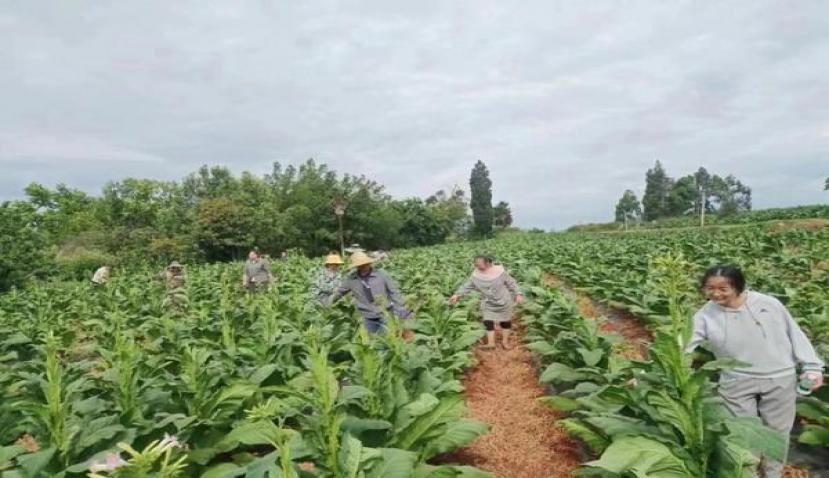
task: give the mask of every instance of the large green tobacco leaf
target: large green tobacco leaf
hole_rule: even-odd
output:
[[[489,426],[485,423],[472,420],[459,420],[447,424],[445,430],[439,435],[431,439],[423,451],[422,456],[423,459],[429,459],[443,453],[446,453],[469,444],[489,430]]]
[[[416,469],[412,478],[492,478],[491,474],[472,467],[464,466],[451,466],[449,465],[437,466],[421,464]]]
[[[733,443],[737,443],[746,449],[774,460],[781,461],[785,455],[787,442],[784,435],[768,427],[764,426],[760,418],[756,417],[736,417],[726,421],[725,426],[730,431],[729,440]]]
[[[403,450],[391,448],[384,448],[379,450],[379,458],[372,466],[366,474],[366,478],[411,478],[414,473],[414,468],[417,458],[416,454]]]
[[[592,374],[575,369],[560,363],[551,363],[540,376],[540,381],[547,383],[551,382],[556,383],[572,383],[590,379]]]
[[[602,434],[583,421],[575,418],[561,420],[558,422],[569,434],[581,440],[595,453],[601,453],[609,446],[610,440]]]
[[[821,447],[829,447],[829,426],[811,425],[806,425],[803,432],[798,439],[800,443]]]
[[[624,437],[611,443],[599,460],[592,461],[585,464],[586,469],[579,474],[590,475],[593,468],[613,473],[620,477],[630,474],[639,478],[697,478],[686,467],[683,461],[674,455],[669,447],[657,441],[643,437],[635,436],[631,437]]]

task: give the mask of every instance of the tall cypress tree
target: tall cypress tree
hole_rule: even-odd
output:
[[[654,168],[648,170],[646,174],[646,185],[645,192],[642,199],[642,203],[644,210],[644,220],[649,221],[668,215],[669,209],[668,197],[671,190],[673,181],[666,173],[659,160],[657,160]]]
[[[492,195],[492,183],[489,177],[489,173],[487,168],[483,162],[478,160],[472,170],[469,183],[471,192],[470,206],[472,210],[474,223],[474,232],[480,236],[487,237],[492,234],[493,218]]]

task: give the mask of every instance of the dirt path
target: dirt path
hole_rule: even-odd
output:
[[[566,282],[551,274],[545,274],[544,279],[545,285],[559,290],[578,304],[579,311],[583,317],[592,319],[604,317],[608,320],[602,325],[603,332],[614,332],[620,335],[625,339],[621,353],[627,358],[640,360],[647,357],[648,345],[653,341],[653,337],[643,321],[625,311],[605,306],[587,296],[572,289]]]
[[[491,351],[477,350],[478,365],[468,373],[464,381],[466,400],[474,418],[490,424],[492,430],[471,445],[448,456],[442,461],[467,464],[489,471],[497,478],[551,478],[568,477],[579,464],[578,447],[565,432],[556,426],[557,414],[537,401],[544,393],[532,364],[532,354],[522,346],[517,346],[510,350],[497,349]],[[513,343],[519,343],[518,330]]]

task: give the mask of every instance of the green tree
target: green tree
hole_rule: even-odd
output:
[[[394,206],[402,218],[402,226],[399,232],[399,242],[404,247],[425,246],[443,242],[449,233],[448,224],[442,223],[435,209],[420,199],[414,198],[395,202]]]
[[[729,175],[724,178],[715,175],[712,180],[712,187],[713,195],[717,204],[717,211],[719,215],[728,215],[751,210],[751,188],[743,184],[732,175]]]
[[[38,225],[48,236],[49,241],[58,242],[89,230],[100,228],[100,225],[94,214],[95,199],[83,192],[76,189],[72,189],[61,183],[53,190],[36,183],[31,183],[24,189],[31,205],[36,209]]]
[[[494,220],[494,225],[498,227],[504,228],[508,227],[512,225],[513,219],[510,207],[508,203],[504,201],[500,201],[494,208],[493,212]]]
[[[0,291],[5,291],[14,286],[20,286],[33,277],[43,274],[48,262],[44,250],[46,242],[42,232],[37,226],[37,217],[35,209],[32,204],[20,201],[6,202],[0,204],[0,262]]]
[[[489,171],[483,162],[479,160],[473,167],[470,178],[470,184],[471,198],[470,205],[473,217],[475,234],[482,237],[488,237],[492,235],[493,218],[492,195],[492,182],[489,177]]]
[[[657,160],[655,166],[647,171],[645,192],[642,201],[644,212],[644,219],[650,221],[667,216],[669,209],[669,196],[672,186],[672,179],[668,177],[660,161]]]
[[[248,233],[251,223],[246,210],[242,205],[230,198],[206,199],[199,204],[196,227],[196,235],[199,246],[210,260],[235,260],[244,257],[244,249],[254,246]]]
[[[443,226],[448,232],[447,237],[460,237],[467,234],[470,226],[469,206],[465,196],[465,192],[459,188],[455,188],[452,192],[448,194],[441,190],[426,199],[425,203],[431,208],[438,219]]]
[[[699,194],[694,175],[689,175],[679,179],[673,183],[671,189],[668,194],[665,216],[679,216],[693,214],[696,210],[699,199]]]
[[[642,216],[642,210],[641,205],[635,193],[631,190],[626,190],[618,202],[615,209],[615,221],[626,224],[631,221],[639,221]]]

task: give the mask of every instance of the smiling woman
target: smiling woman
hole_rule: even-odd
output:
[[[716,266],[707,270],[702,280],[703,291],[710,300],[694,317],[694,335],[688,346],[689,352],[705,342],[718,358],[734,359],[743,364],[722,373],[719,385],[719,393],[732,413],[739,416],[760,416],[765,424],[789,437],[795,418],[796,388],[796,368],[801,367],[802,393],[808,394],[822,386],[824,363],[817,355],[812,345],[784,305],[773,297],[746,289],[746,282],[742,271],[734,266]],[[765,477],[774,478],[782,477],[783,463],[767,460],[765,464]]]

